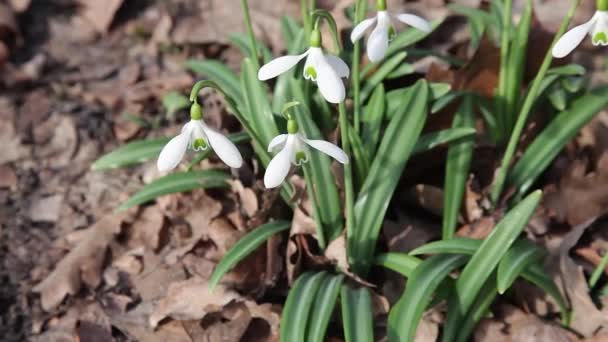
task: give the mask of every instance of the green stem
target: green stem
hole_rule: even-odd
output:
[[[350,162],[344,165],[344,176],[345,198],[346,221],[347,233],[347,237],[350,241],[354,236],[354,228],[355,224],[354,209],[354,199],[352,173],[352,160]],[[349,137],[349,126],[346,109],[344,102],[339,103],[339,121],[341,136],[342,148],[349,157],[351,157]]]
[[[563,34],[566,30],[575,12],[580,0],[573,0],[571,7],[567,15],[564,19],[554,39],[545,56],[542,64],[528,92],[510,137],[508,145],[497,173],[496,179],[492,189],[491,198],[494,205],[496,205],[500,196],[507,176],[507,172],[515,152],[526,122],[532,109],[534,103],[539,91],[541,84],[552,61],[552,47]]]
[[[355,133],[359,135],[360,129],[361,112],[360,77],[361,40],[361,39],[354,43],[354,47],[352,59],[352,76],[353,98],[354,113],[353,124]],[[364,19],[367,8],[367,0],[357,0],[356,6],[355,25],[359,24]]]
[[[251,57],[255,67],[258,71],[260,67],[258,54],[259,50],[258,50],[255,36],[251,20],[249,8],[247,0],[241,0],[241,5],[248,34],[250,42],[250,47]]]
[[[312,187],[310,183],[306,188],[307,188],[308,195],[311,200],[311,202],[314,206],[312,214],[313,218],[315,222],[318,243],[321,250],[325,250],[327,243],[324,234],[323,228],[323,224],[320,218],[320,211],[317,205],[317,201],[312,199],[316,198],[314,192],[313,185]],[[306,180],[312,180],[311,172],[309,169],[309,163],[303,163],[302,167],[304,174]]]
[[[592,275],[589,281],[589,285],[590,289],[593,289],[597,283],[607,266],[608,268],[608,251],[606,251],[605,254],[600,262],[592,274]]]
[[[300,3],[302,19],[306,37],[309,37],[311,33],[312,26],[310,14],[311,11],[309,9],[307,0],[301,0]]]
[[[505,0],[505,8],[504,8],[501,39],[500,64],[499,83],[496,98],[496,108],[497,126],[499,142],[508,134],[508,128],[506,124],[506,96],[508,73],[508,60],[510,44],[510,36],[512,21],[512,0]]]

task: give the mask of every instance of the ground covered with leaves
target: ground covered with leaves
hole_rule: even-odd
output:
[[[0,0],[0,308],[1,341],[278,341],[280,313],[290,285],[303,268],[328,268],[345,262],[344,240],[339,239],[321,256],[311,236],[315,233],[301,177],[292,176],[300,192],[289,236],[275,236],[230,272],[212,293],[207,283],[214,267],[230,247],[247,232],[271,218],[286,218],[277,191],[263,191],[261,165],[245,150],[246,165],[233,173],[230,189],[196,190],[191,193],[165,196],[151,203],[116,214],[115,209],[143,185],[159,177],[154,162],[105,172],[90,168],[96,158],[131,140],[175,135],[187,117],[186,111],[165,95],[174,91],[184,94],[200,76],[189,72],[183,65],[190,58],[219,58],[236,71],[243,57],[227,35],[245,31],[238,1],[205,0],[135,1],[53,0],[46,1]],[[608,209],[608,112],[602,112],[563,150],[537,185],[545,191],[543,202],[526,229],[528,238],[549,250],[546,267],[570,303],[573,314],[569,329],[560,325],[559,308],[551,298],[522,281],[492,306],[493,315],[482,320],[473,337],[476,341],[608,341],[608,271],[593,292],[586,280],[608,249],[608,223],[603,216]],[[383,227],[381,250],[406,252],[441,235],[442,184],[446,150],[440,148],[411,159]],[[417,76],[490,95],[496,88],[500,50],[483,40],[476,51],[470,51],[467,21],[445,10],[445,0],[393,1],[391,5],[412,11],[431,19],[446,18],[441,28],[420,46],[452,54],[465,61],[460,69],[448,68],[437,57],[429,56],[414,64]],[[501,153],[485,141],[477,141],[458,235],[483,239],[503,213],[491,210],[481,195],[490,183]],[[298,0],[258,0],[250,2],[257,36],[277,54],[283,50],[278,17],[299,15]],[[536,1],[537,18],[529,39],[533,42],[528,69],[532,78],[568,4],[563,0]],[[382,338],[387,311],[403,292],[404,278],[379,268],[367,279],[351,279],[373,289],[377,337]],[[205,103],[208,124],[228,133],[237,133],[240,125],[228,114],[220,98],[209,93]],[[576,62],[587,67],[592,85],[606,81],[604,51],[587,47],[576,53]],[[445,314],[441,305],[426,313],[418,329],[416,341],[436,341]],[[341,27],[350,27],[344,11],[353,1],[319,1],[317,5],[333,12]],[[429,118],[425,131],[450,128],[454,108],[447,108]],[[524,139],[529,141],[544,118],[540,116],[529,124]],[[343,341],[338,323],[328,331],[331,341]],[[217,159],[204,160],[202,167],[222,167]],[[593,7],[578,12],[576,22],[590,16]],[[484,5],[478,0],[453,1],[475,7]],[[414,83],[410,76],[392,81],[402,84]]]

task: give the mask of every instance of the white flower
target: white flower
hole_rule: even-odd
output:
[[[220,133],[210,128],[200,119],[191,119],[191,121],[185,124],[180,134],[169,141],[162,150],[157,161],[158,170],[162,172],[172,170],[178,165],[189,147],[196,151],[200,150],[204,150],[211,146],[221,160],[229,166],[233,168],[239,168],[242,164],[242,157],[238,149],[230,140]]]
[[[258,79],[264,81],[276,77],[292,68],[299,62],[307,56],[304,71],[304,77],[316,82],[321,93],[326,100],[331,103],[339,103],[345,100],[345,87],[341,78],[349,78],[349,69],[345,62],[338,57],[324,53],[321,47],[311,46],[306,52],[300,55],[289,55],[276,58],[260,68],[258,75]]]
[[[604,46],[608,45],[608,11],[598,10],[589,21],[573,28],[562,36],[553,47],[552,53],[555,58],[562,58],[566,56],[576,48],[580,44],[587,34],[591,35],[592,43],[596,46],[600,45]]]
[[[387,51],[389,43],[395,34],[395,30],[392,24],[391,16],[402,22],[425,32],[430,32],[432,28],[430,24],[424,19],[412,14],[402,14],[392,15],[385,10],[379,10],[375,18],[371,18],[363,20],[355,27],[351,33],[351,41],[354,43],[361,38],[364,34],[373,24],[378,23],[369,36],[367,43],[367,54],[370,61],[375,63],[381,61],[384,57]]]
[[[349,159],[345,152],[337,146],[329,142],[322,140],[309,140],[299,133],[292,134],[282,134],[274,138],[270,143],[268,147],[269,152],[281,149],[279,153],[271,160],[266,170],[264,177],[264,183],[267,188],[274,188],[280,185],[288,174],[290,169],[291,164],[298,165],[308,160],[308,146],[318,150],[328,155],[343,164],[349,163]]]

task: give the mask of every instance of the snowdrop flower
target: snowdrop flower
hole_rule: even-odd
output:
[[[264,81],[276,77],[289,70],[306,57],[303,76],[305,78],[316,82],[321,93],[325,100],[331,103],[339,103],[345,100],[345,87],[341,78],[349,78],[349,69],[346,63],[336,56],[324,53],[321,46],[321,36],[319,30],[312,30],[310,41],[310,48],[302,54],[298,55],[289,55],[276,58],[260,68],[258,75],[258,79]]]
[[[280,149],[280,151],[270,162],[266,170],[264,177],[264,184],[266,188],[274,188],[280,185],[284,180],[288,174],[292,163],[297,167],[308,160],[308,148],[311,147],[328,155],[343,164],[347,164],[349,159],[345,152],[337,146],[329,142],[322,140],[309,140],[302,134],[298,132],[298,126],[295,120],[289,119],[287,125],[288,134],[283,134],[276,136],[269,144],[268,149],[269,153]]]
[[[201,107],[198,103],[194,103],[191,107],[191,120],[184,125],[180,134],[169,141],[162,150],[157,161],[157,169],[162,172],[174,169],[181,161],[188,147],[196,151],[205,150],[211,146],[221,160],[229,166],[233,168],[237,168],[241,167],[243,161],[240,153],[236,146],[226,137],[215,130],[208,127],[202,120],[202,111]]]
[[[367,55],[370,61],[374,63],[381,61],[384,58],[388,48],[389,41],[393,39],[395,35],[395,30],[392,24],[391,17],[393,17],[399,21],[412,26],[424,32],[430,32],[432,28],[430,24],[424,19],[415,15],[406,13],[393,15],[386,11],[386,0],[378,0],[376,5],[377,11],[376,18],[371,18],[361,21],[353,30],[350,38],[353,43],[357,42],[375,23],[376,25],[369,36],[367,43]]]
[[[563,58],[572,52],[583,40],[588,33],[591,36],[592,42],[595,46],[599,45],[604,46],[608,45],[608,0],[597,0],[597,11],[589,21],[573,28],[562,36],[553,47],[552,53],[555,58]]]

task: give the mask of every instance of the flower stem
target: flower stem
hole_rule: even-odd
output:
[[[241,0],[241,5],[248,34],[250,42],[250,49],[251,57],[253,60],[254,66],[258,71],[260,67],[259,61],[258,50],[256,40],[254,33],[250,15],[249,7],[247,1],[248,0]]]
[[[302,19],[306,37],[309,37],[312,29],[312,26],[310,14],[311,10],[308,8],[308,4],[307,0],[301,0],[300,3]]]
[[[542,82],[552,62],[552,47],[565,32],[575,12],[580,0],[573,0],[571,6],[567,15],[564,19],[554,39],[545,56],[542,64],[528,92],[510,137],[509,142],[496,176],[491,195],[492,203],[496,205],[501,194],[507,176],[507,172],[515,152],[523,130],[538,94]]]
[[[315,200],[310,201],[314,206],[312,214],[314,220],[317,233],[317,239],[320,249],[324,251],[327,246],[327,243],[324,234],[323,228],[323,224],[320,219],[319,215],[320,211],[318,208]],[[304,173],[305,179],[310,180],[312,179],[309,163],[303,163],[302,168]],[[313,186],[310,184],[308,184],[307,189],[309,198],[314,200],[315,196]]]
[[[352,59],[352,76],[353,98],[354,113],[353,122],[354,130],[357,135],[360,131],[361,102],[360,95],[360,69],[361,47],[361,39],[360,39],[354,43],[354,49]],[[359,24],[364,19],[367,8],[367,0],[357,0],[355,16],[355,25]]]
[[[510,43],[510,37],[512,21],[512,0],[505,0],[505,8],[504,8],[501,39],[500,62],[499,84],[496,96],[496,103],[495,107],[497,120],[498,142],[501,142],[503,138],[507,135],[509,129],[506,124],[507,121],[506,116],[506,97],[508,73],[507,69],[509,68],[508,60]]]
[[[345,198],[346,221],[347,235],[348,240],[354,238],[354,227],[355,223],[354,210],[354,199],[352,175],[352,160],[351,162],[344,164],[344,176]],[[349,138],[349,126],[346,109],[344,102],[339,103],[339,121],[341,136],[342,148],[349,157],[351,156]]]

